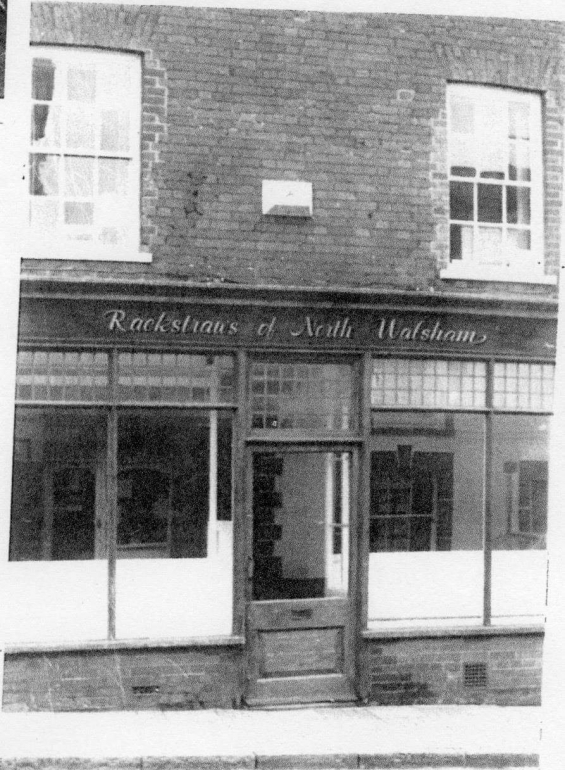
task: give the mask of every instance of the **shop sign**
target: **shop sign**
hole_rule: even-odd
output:
[[[119,338],[122,334],[151,335],[156,334],[190,336],[234,337],[240,335],[242,328],[238,322],[229,317],[222,319],[195,316],[189,313],[182,315],[164,312],[152,315],[132,314],[119,307],[105,311],[104,316],[108,332],[115,333]],[[372,320],[373,336],[378,340],[388,342],[400,341],[470,345],[482,345],[487,341],[488,335],[471,326],[447,326],[439,320],[435,320],[424,317],[406,321],[402,316],[393,315],[386,317],[378,317]],[[356,325],[348,315],[331,317],[327,320],[321,321],[314,316],[308,314],[292,320],[273,315],[268,320],[257,323],[250,336],[261,339],[279,340],[289,339],[344,340],[353,341],[356,337]]]
[[[39,339],[82,342],[95,341],[101,344],[150,344],[207,346],[346,350],[350,349],[449,350],[488,352],[521,353],[551,358],[554,354],[555,336],[555,320],[550,318],[537,319],[406,310],[313,307],[207,304],[156,303],[115,301],[34,299],[23,298],[19,336],[23,339]]]

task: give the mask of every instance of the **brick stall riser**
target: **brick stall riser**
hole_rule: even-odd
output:
[[[383,705],[441,704],[540,705],[542,658],[542,633],[529,635],[513,635],[437,638],[382,639],[368,641],[371,673],[370,702]],[[486,680],[476,684],[472,682],[465,683],[464,668],[466,664],[486,664]]]
[[[381,288],[446,292],[553,294],[552,287],[439,280],[438,271],[448,261],[446,130],[446,82],[482,83],[544,92],[545,272],[557,273],[559,261],[559,210],[562,186],[561,49],[564,31],[560,23],[384,14],[359,14],[58,3],[41,2],[33,5],[32,38],[33,43],[99,47],[140,53],[143,63],[141,246],[154,254],[151,265],[24,261],[23,274],[46,277],[72,273],[74,278],[184,279],[194,283]],[[312,220],[264,217],[261,212],[262,179],[301,179],[314,184],[314,214]]]
[[[7,655],[5,667],[4,696],[4,711],[67,711],[169,709],[231,708],[240,706],[241,692],[241,652],[232,648],[175,648],[164,650],[74,651]]]

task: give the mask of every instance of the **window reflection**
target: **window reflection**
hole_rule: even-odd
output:
[[[10,554],[10,560],[85,560],[105,557],[105,505],[104,482],[105,458],[105,416],[100,410],[38,410],[21,408],[16,413]]]

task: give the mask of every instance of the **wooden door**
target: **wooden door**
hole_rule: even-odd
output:
[[[254,451],[251,466],[252,566],[250,573],[250,599],[247,616],[247,633],[250,646],[249,658],[247,703],[251,705],[314,702],[348,701],[354,699],[351,584],[352,500],[353,456],[350,451],[310,451],[286,449],[279,451]]]

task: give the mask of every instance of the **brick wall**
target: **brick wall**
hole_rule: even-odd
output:
[[[186,280],[191,282],[435,290],[552,292],[552,288],[440,282],[437,272],[447,258],[447,185],[445,159],[445,82],[457,80],[540,90],[545,93],[546,270],[557,273],[561,193],[563,68],[560,60],[564,26],[556,22],[282,11],[222,10],[157,6],[118,6],[38,2],[33,6],[32,41],[110,48],[141,53],[144,65],[142,161],[142,248],[153,251],[152,265],[26,261],[24,273],[43,276],[58,275]],[[314,183],[314,216],[311,220],[271,219],[261,216],[260,185],[262,179],[302,179]]]
[[[543,633],[441,638],[420,638],[376,640],[369,642],[370,670],[370,700],[383,705],[432,704],[463,704],[540,705]],[[464,670],[465,664],[483,664],[487,667],[467,669],[467,685]]]
[[[233,648],[173,648],[167,649],[65,652],[6,654],[5,664],[3,709],[7,711],[72,711],[95,710],[190,709],[217,707],[232,708],[240,705],[242,687],[241,666],[241,651]]]

